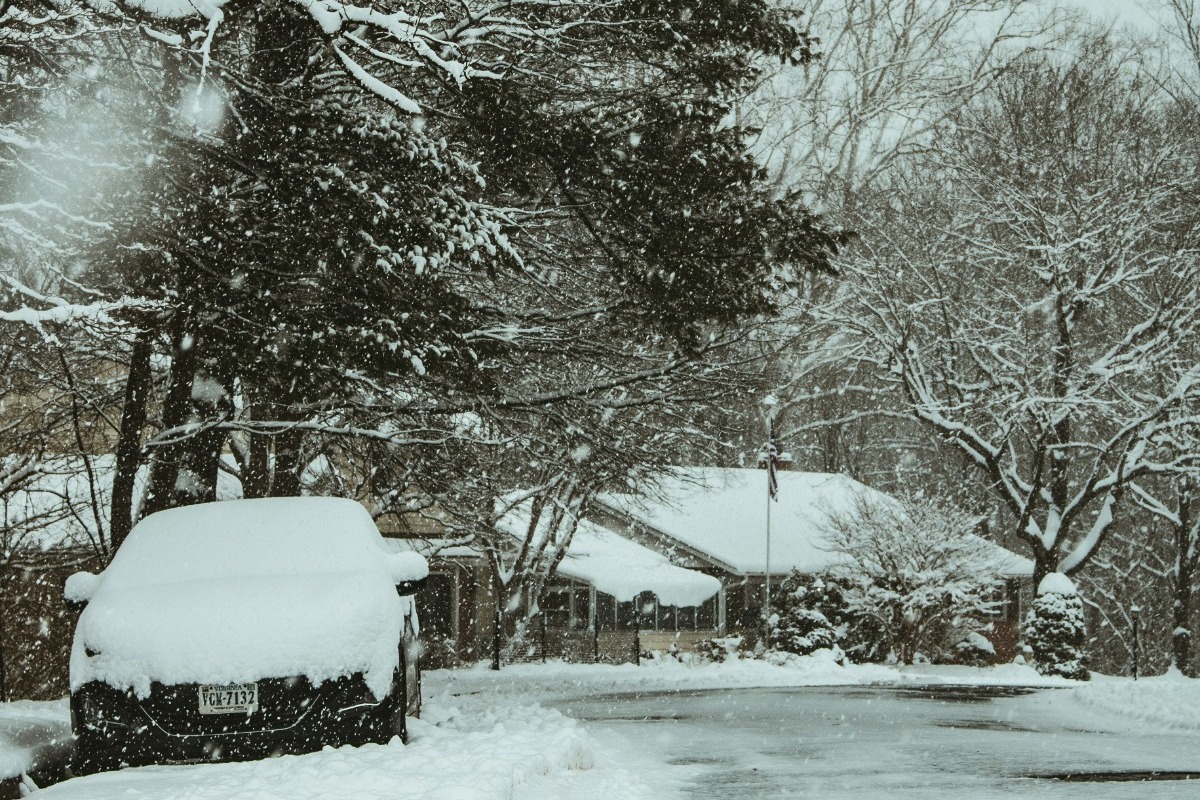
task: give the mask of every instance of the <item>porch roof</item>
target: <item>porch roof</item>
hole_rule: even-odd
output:
[[[585,519],[579,521],[567,552],[557,570],[558,575],[587,583],[621,602],[631,601],[642,592],[653,592],[660,604],[670,606],[694,606],[702,604],[718,593],[722,584],[716,577],[672,564],[666,556]],[[524,537],[528,527],[528,505],[513,510],[500,521],[499,528],[519,540]]]
[[[558,569],[559,574],[586,582],[622,602],[633,600],[640,592],[653,592],[662,606],[694,606],[702,604],[718,593],[722,584],[716,577],[674,565],[663,555],[586,520],[581,522],[566,556]]]

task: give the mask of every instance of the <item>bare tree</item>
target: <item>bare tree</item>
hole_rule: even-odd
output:
[[[969,0],[960,3],[937,0],[821,0],[803,5],[811,30],[819,36],[819,58],[800,66],[775,69],[743,111],[762,128],[758,144],[782,191],[806,191],[830,213],[852,215],[865,194],[885,187],[893,167],[930,149],[935,131],[982,91],[1050,25],[1031,4],[1022,0]]]
[[[781,194],[798,193],[808,198],[869,246],[877,243],[905,200],[904,174],[939,146],[937,132],[1025,52],[1044,44],[1058,17],[1033,3],[992,0],[945,2],[938,0],[822,0],[804,5],[810,28],[819,38],[819,58],[798,66],[768,67],[764,82],[739,110],[745,119],[761,129],[756,146]],[[837,343],[814,335],[812,319],[802,311],[767,349],[772,366],[763,383],[780,401],[777,423],[783,440],[799,465],[811,469],[846,472],[878,486],[898,486],[916,471],[926,477],[928,461],[938,461],[929,434],[902,417],[870,375],[836,356]],[[806,300],[819,306],[836,290],[837,282],[816,278],[807,286]]]
[[[940,145],[946,156],[914,178],[937,188],[911,194],[906,202],[922,218],[886,245],[869,249],[855,271],[836,324],[851,333],[879,380],[892,384],[908,412],[980,470],[1010,512],[1013,531],[1035,559],[1035,580],[1053,571],[1075,573],[1097,552],[1133,479],[1189,467],[1197,458],[1178,435],[1196,424],[1189,410],[1200,375],[1190,355],[1197,324],[1196,218],[1187,191],[1194,163],[1176,147],[1157,84],[1103,35],[1078,41],[1068,56],[1032,56],[1015,65],[946,130]]]

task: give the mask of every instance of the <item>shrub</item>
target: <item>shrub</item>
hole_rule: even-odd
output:
[[[741,658],[751,648],[744,637],[735,635],[700,640],[696,646],[698,654],[703,661],[721,663],[732,658]]]
[[[996,652],[992,642],[977,631],[969,631],[964,638],[955,645],[950,656],[953,663],[975,666],[983,666],[994,663],[996,656]]]
[[[833,625],[820,608],[825,595],[823,582],[819,578],[811,580],[794,572],[783,584],[777,614],[773,616],[769,644],[770,648],[800,655],[808,655],[819,649],[831,649],[838,646],[838,635]]]
[[[1071,580],[1060,573],[1051,573],[1044,578],[1039,586],[1037,595],[1025,620],[1024,637],[1034,657],[1036,667],[1041,674],[1055,675],[1078,680],[1088,680],[1090,676],[1084,664],[1083,648],[1086,635],[1082,602]]]
[[[846,610],[852,620],[871,619],[885,640],[887,651],[904,664],[912,664],[921,653],[944,653],[970,629],[973,620],[993,613],[999,605],[995,596],[1000,585],[999,549],[974,534],[976,519],[957,506],[937,499],[914,496],[895,498],[865,492],[856,497],[851,507],[830,514],[826,535],[828,549],[845,557],[830,572],[841,592]]]

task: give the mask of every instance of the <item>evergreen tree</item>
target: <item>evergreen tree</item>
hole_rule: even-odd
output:
[[[799,655],[808,655],[819,649],[832,649],[840,654],[838,632],[820,607],[828,601],[824,583],[820,578],[810,579],[794,571],[782,587],[779,608],[770,630],[770,644],[773,648]]]
[[[1036,667],[1040,673],[1087,681],[1091,675],[1083,662],[1086,633],[1082,602],[1071,580],[1061,573],[1051,573],[1039,584],[1038,593],[1026,618],[1024,632],[1026,642],[1032,650]]]

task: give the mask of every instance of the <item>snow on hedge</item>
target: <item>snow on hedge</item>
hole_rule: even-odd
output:
[[[229,501],[172,509],[141,520],[94,586],[86,578],[72,581],[72,595],[92,595],[78,625],[71,656],[71,688],[96,679],[146,695],[152,683],[234,683],[301,674],[316,682],[361,672],[377,698],[388,693],[398,661],[398,636],[412,599],[397,596],[395,583],[424,577],[428,569],[419,555],[388,553],[370,515],[357,503],[347,499],[310,497]]]

